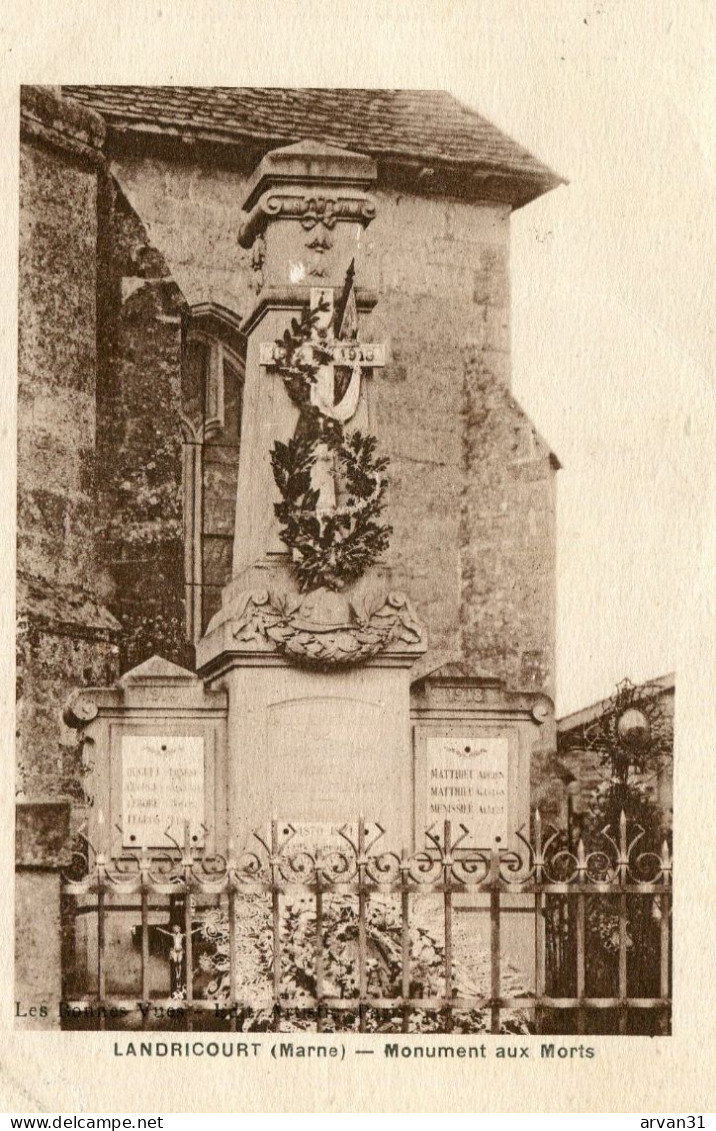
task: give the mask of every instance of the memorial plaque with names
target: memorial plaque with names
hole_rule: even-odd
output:
[[[123,844],[128,847],[145,847],[149,848],[172,847],[175,841],[183,844],[187,822],[193,846],[204,845],[205,797],[204,766],[204,738],[197,736],[148,736],[124,735],[121,740],[122,784],[122,818]]]
[[[466,736],[430,736],[427,741],[427,784],[426,827],[439,826],[447,819],[455,825],[464,824],[470,831],[469,844],[488,848],[498,836],[505,844],[508,834],[508,763],[509,741],[506,737]]]

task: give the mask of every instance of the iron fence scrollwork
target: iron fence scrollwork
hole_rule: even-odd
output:
[[[520,830],[512,846],[471,847],[465,825],[428,829],[423,847],[414,852],[384,847],[385,829],[362,818],[340,830],[338,842],[318,851],[297,842],[292,825],[274,820],[268,832],[256,831],[247,850],[213,855],[192,843],[188,829],[166,850],[128,849],[115,858],[96,850],[87,838],[62,886],[70,944],[76,948],[78,922],[84,922],[85,956],[67,964],[68,1015],[91,1017],[97,1028],[107,1027],[112,1005],[126,1027],[151,1026],[153,1017],[170,1015],[182,1027],[383,1031],[464,1032],[599,1031],[601,1016],[619,1032],[642,1031],[633,1018],[648,1018],[647,1031],[670,1031],[672,859],[666,841],[658,852],[640,850],[644,830],[629,827],[623,813],[618,830],[603,829],[599,847],[571,846],[535,812],[530,839]],[[109,958],[108,930],[135,917],[139,973],[135,992],[112,987],[122,973]],[[506,923],[518,914],[530,941],[529,970],[511,968],[504,948]],[[489,917],[489,927],[476,944],[471,910]]]

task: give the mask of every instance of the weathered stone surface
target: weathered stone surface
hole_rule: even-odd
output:
[[[22,1029],[47,1029],[59,1026],[59,1002],[62,996],[60,896],[60,870],[70,863],[70,802],[45,800],[34,802],[19,802],[16,807],[15,834],[15,856],[16,870],[15,893],[16,929],[15,938],[15,976],[16,1026]]]
[[[62,723],[62,707],[69,693],[82,682],[110,683],[117,673],[119,624],[106,610],[77,587],[60,586],[34,578],[27,580],[21,576],[18,591],[16,734],[17,738],[17,788],[28,798],[36,796],[69,796],[80,802],[84,800],[82,758],[76,735]]]
[[[17,717],[18,786],[27,797],[42,795],[82,798],[81,759],[75,737],[61,723],[61,706],[71,687],[92,676],[103,682],[116,674],[118,624],[103,606],[97,586],[97,558],[94,535],[96,408],[97,178],[105,127],[97,116],[61,103],[50,91],[24,90],[22,98],[21,192],[19,282],[18,419],[18,694]]]
[[[60,905],[60,876],[54,871],[19,869],[15,877],[15,973],[14,996],[19,1005],[14,1025],[19,1029],[47,1030],[60,1027],[59,1003],[62,999],[61,928]]]
[[[391,517],[395,529],[390,559],[400,585],[409,590],[429,625],[431,646],[424,668],[449,657],[467,659],[487,676],[504,677],[511,686],[554,691],[554,525],[553,470],[550,455],[509,393],[509,216],[505,209],[378,193],[378,214],[367,235],[366,271],[377,258],[380,301],[371,318],[370,336],[389,336],[392,360],[372,390],[376,416],[370,422],[391,455]]]
[[[251,252],[240,249],[237,242],[246,183],[253,166],[252,158],[248,157],[246,170],[210,168],[186,160],[181,163],[166,163],[150,157],[123,156],[113,162],[113,171],[134,209],[143,218],[155,246],[162,250],[173,275],[190,305],[206,301],[218,302],[244,315],[253,299],[255,274],[251,264]]]
[[[15,836],[15,858],[17,867],[65,868],[70,863],[70,803],[65,801],[41,801],[21,802],[16,805]]]
[[[20,220],[19,308],[18,491],[22,537],[19,548],[19,568],[64,582],[89,574],[92,567],[92,539],[87,537],[94,482],[86,451],[94,447],[95,407],[96,179],[93,172],[74,168],[55,153],[23,145],[21,153],[22,202]]]
[[[102,307],[105,347],[100,359],[101,379],[98,398],[98,441],[100,464],[97,529],[109,607],[122,626],[121,669],[126,670],[158,650],[181,663],[191,659],[184,626],[184,550],[181,417],[182,411],[181,365],[183,296],[169,275],[166,263],[149,239],[146,229],[124,198],[110,183],[104,186],[108,230],[105,234],[108,258]]]
[[[478,656],[490,671],[507,679],[512,686],[554,692],[555,540],[554,458],[504,386],[496,382],[489,360],[474,348],[467,349],[465,360],[465,487],[462,498],[462,573],[461,620],[464,653]]]

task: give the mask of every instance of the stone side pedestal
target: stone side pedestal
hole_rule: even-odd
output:
[[[472,676],[465,665],[456,663],[443,666],[414,682],[410,695],[415,749],[415,778],[416,838],[420,839],[425,825],[450,819],[456,827],[461,823],[470,828],[469,844],[489,848],[498,836],[503,847],[519,851],[520,843],[514,834],[521,829],[528,836],[530,824],[530,767],[533,748],[540,742],[542,729],[550,724],[554,711],[552,701],[540,692],[511,691],[499,680]]]
[[[206,691],[201,680],[193,673],[156,656],[123,675],[112,688],[88,688],[71,699],[65,710],[65,721],[82,732],[93,800],[87,835],[97,851],[119,858],[126,849],[164,850],[182,842],[188,830],[193,844],[210,852],[226,848],[226,697]]]
[[[528,853],[517,832],[530,840],[530,766],[533,749],[542,741],[543,729],[555,725],[552,700],[540,692],[509,691],[502,681],[474,676],[465,664],[455,663],[440,667],[414,683],[410,694],[415,753],[415,781],[416,841],[419,848],[425,843],[424,828],[433,823],[440,832],[445,820],[450,820],[453,844],[461,834],[461,824],[469,830],[461,845],[485,849],[496,846],[517,854],[528,865]],[[523,990],[534,991],[535,948],[533,896],[514,895],[504,900],[511,913],[501,918],[501,948],[506,961],[517,970]],[[455,899],[455,914],[468,920],[472,946],[490,953],[490,897],[486,894]]]

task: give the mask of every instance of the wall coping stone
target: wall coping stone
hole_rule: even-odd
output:
[[[106,126],[103,118],[94,111],[72,100],[64,98],[49,87],[22,86],[20,97],[20,132],[22,140],[39,141],[95,166],[104,164],[104,155],[102,151],[106,137]]]

